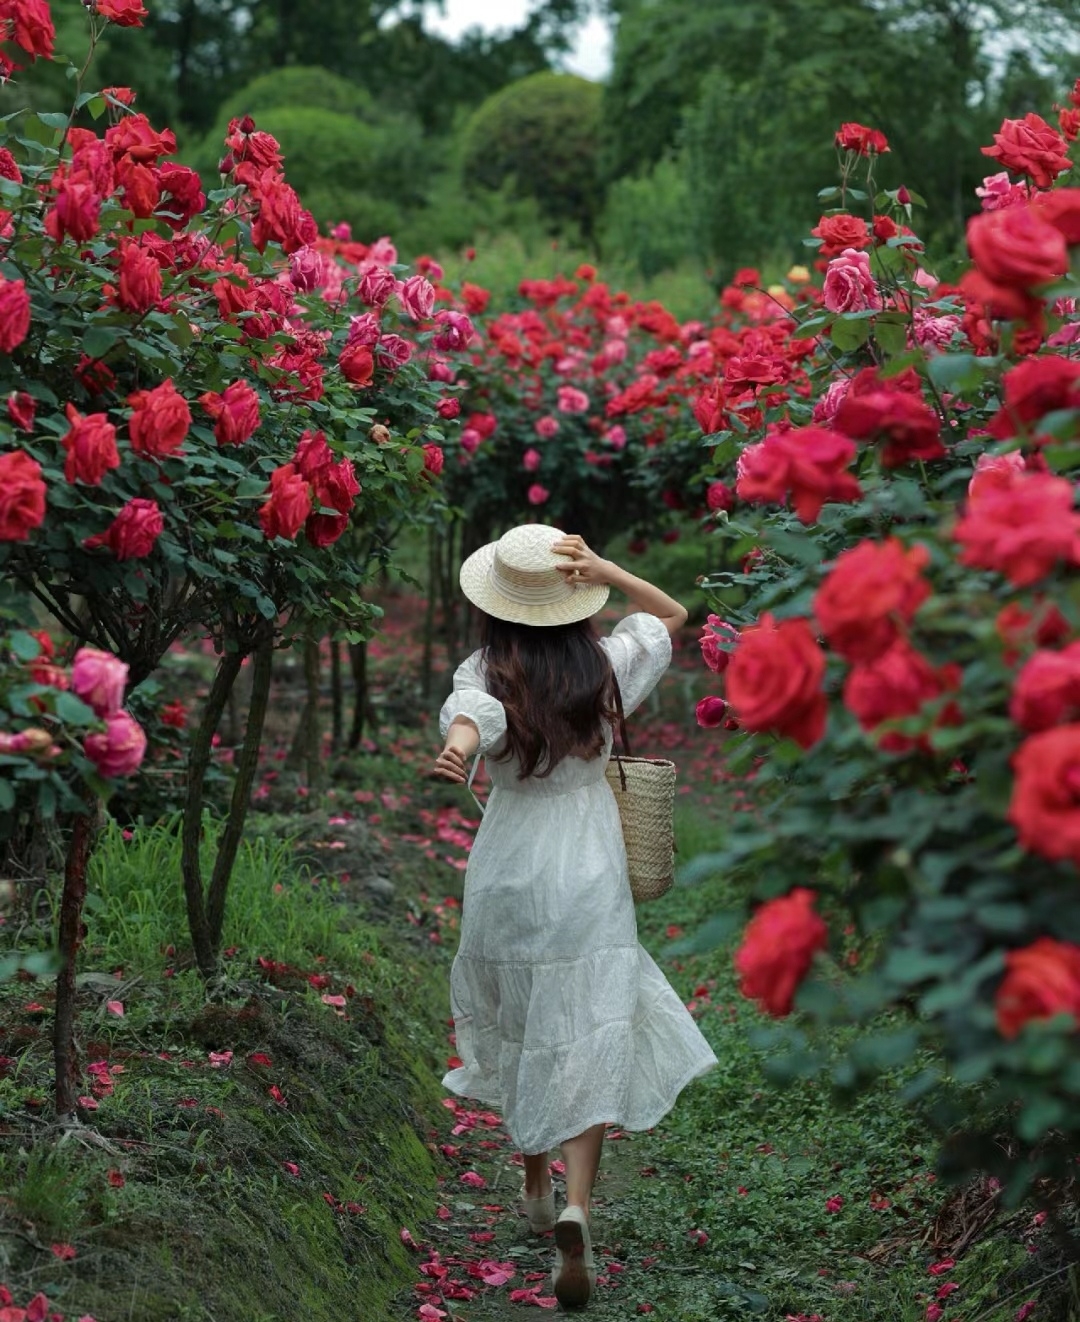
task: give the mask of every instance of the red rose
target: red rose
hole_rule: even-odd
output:
[[[704,388],[693,404],[693,414],[705,435],[710,435],[720,430],[723,424],[725,402],[726,398],[724,388],[718,380]]]
[[[825,731],[827,704],[822,685],[826,661],[807,620],[795,617],[778,623],[766,612],[757,624],[742,630],[727,669],[726,691],[734,716],[744,728],[753,731],[769,731],[791,737],[806,750],[820,739]]]
[[[11,39],[31,57],[53,58],[55,31],[48,0],[7,0],[4,6],[3,17],[11,27]]]
[[[348,513],[328,515],[316,513],[309,515],[304,525],[305,536],[311,545],[321,549],[331,545],[339,539],[349,526],[350,518]]]
[[[1001,210],[979,213],[970,219],[967,226],[968,249],[981,275],[995,286],[1018,287],[1025,290],[1051,282],[1064,274],[1068,268],[1067,247],[1062,233],[1039,215],[1035,208],[1021,205]]]
[[[869,246],[871,241],[866,221],[846,213],[842,213],[830,216],[822,216],[811,234],[822,240],[819,255],[826,258],[835,256],[850,248],[858,250]]]
[[[1035,612],[1026,611],[1015,602],[1003,608],[996,618],[995,627],[1003,646],[1003,659],[1007,665],[1014,666],[1019,657],[1019,649],[1029,647],[1034,643],[1041,647],[1051,647],[1066,640],[1072,632],[1071,627],[1056,605],[1037,602]]]
[[[849,391],[837,413],[834,425],[838,430],[855,439],[885,442],[880,456],[883,467],[892,468],[914,460],[930,460],[944,456],[946,451],[940,437],[941,424],[936,413],[921,397],[906,391],[888,388],[863,394]]]
[[[727,710],[727,704],[722,698],[714,696],[703,697],[696,705],[695,712],[696,721],[699,727],[707,729],[717,728],[725,721]]]
[[[135,498],[128,501],[105,532],[86,538],[83,544],[88,550],[103,547],[110,549],[118,560],[123,560],[146,557],[151,553],[164,526],[164,518],[155,500]]]
[[[354,385],[363,387],[371,382],[374,371],[374,358],[369,348],[357,342],[351,345],[346,345],[339,358],[339,365],[344,376]]]
[[[22,279],[10,280],[0,274],[0,351],[10,353],[27,337],[31,316],[30,300]]]
[[[290,463],[278,467],[271,476],[268,499],[260,509],[259,516],[264,535],[269,540],[279,537],[291,540],[295,538],[311,512],[311,494],[309,485],[297,472],[295,466]]]
[[[699,643],[705,665],[713,672],[719,674],[727,670],[731,657],[731,651],[721,646],[722,641],[730,645],[738,642],[739,634],[735,627],[723,621],[714,614],[709,614],[700,636]]]
[[[129,432],[132,448],[137,454],[162,457],[178,453],[188,433],[192,419],[188,403],[174,386],[170,378],[151,390],[136,391],[127,398],[134,410],[129,421]]]
[[[180,730],[185,729],[187,722],[187,711],[182,700],[176,699],[164,705],[160,713],[160,721],[165,726]]]
[[[954,528],[953,536],[964,548],[960,558],[963,564],[998,571],[1017,587],[1029,586],[1050,573],[1057,563],[1080,564],[1080,516],[1073,509],[1073,487],[1071,481],[1042,473],[1019,474],[1008,489],[988,489],[969,501],[966,512]]]
[[[278,243],[287,255],[306,246],[318,237],[318,230],[309,212],[303,209],[295,191],[282,177],[271,170],[267,170],[249,187],[258,200],[258,211],[251,230],[252,242],[261,253],[270,241]]]
[[[872,662],[895,643],[904,624],[908,623],[932,589],[920,575],[931,559],[925,547],[918,545],[907,548],[894,536],[880,543],[865,541],[842,553],[814,597],[814,614],[830,647],[850,662]]]
[[[1028,1022],[1048,1019],[1061,1014],[1069,1014],[1080,1026],[1080,946],[1043,936],[1025,948],[1008,951],[1005,958],[1006,973],[995,994],[995,1008],[999,1032],[1008,1039],[1016,1038]]]
[[[455,419],[460,415],[461,409],[460,399],[454,397],[440,399],[436,409],[439,416],[445,420],[451,420]]]
[[[1017,676],[1010,701],[1009,714],[1012,720],[1029,733],[1037,733],[1080,717],[1080,642],[1075,642],[1060,651],[1039,650],[1029,659]]]
[[[734,393],[761,386],[782,383],[788,376],[784,363],[777,358],[748,354],[732,356],[725,365],[724,374],[725,387]]]
[[[162,295],[161,268],[156,260],[148,251],[133,242],[123,246],[119,266],[119,289],[118,300],[121,307],[130,312],[141,315],[157,305]]]
[[[206,197],[202,189],[200,177],[194,170],[178,164],[168,163],[161,166],[158,172],[158,182],[162,196],[154,212],[175,230],[182,230],[195,215],[200,214],[206,205]]]
[[[853,501],[861,497],[861,489],[855,477],[846,471],[856,452],[856,447],[848,437],[822,427],[808,426],[781,433],[773,431],[760,443],[744,450],[738,460],[736,491],[739,498],[753,502],[784,502],[790,492],[796,513],[803,523],[815,522],[825,501]]]
[[[43,522],[46,506],[46,487],[40,465],[24,451],[16,450],[0,456],[0,542],[27,540],[29,533]]]
[[[849,122],[841,125],[835,136],[835,144],[842,150],[850,151],[864,156],[889,152],[889,148],[884,133],[853,122]]]
[[[108,471],[119,466],[120,458],[116,443],[116,428],[108,422],[106,414],[98,413],[81,416],[74,405],[69,402],[65,407],[70,426],[69,431],[61,440],[67,455],[64,471],[66,480],[70,483],[78,482],[88,485],[99,485]]]
[[[96,0],[96,11],[98,15],[120,27],[142,27],[142,19],[148,18],[148,11],[143,7],[142,0]]]
[[[883,723],[917,715],[927,703],[958,687],[961,679],[961,669],[953,664],[936,669],[903,639],[898,639],[890,649],[871,662],[854,666],[844,685],[844,703],[855,716],[864,730],[875,731]],[[917,747],[929,750],[927,735],[912,736],[891,730],[877,740],[883,751],[902,753]],[[946,708],[935,723],[949,722],[955,718],[955,708]]]
[[[1070,724],[1035,734],[1026,739],[1014,755],[1012,761],[1015,778],[1008,816],[1017,831],[1021,844],[1030,851],[1052,860],[1069,860],[1080,865],[1080,724]]]
[[[1049,189],[1057,175],[1070,168],[1066,140],[1037,114],[1030,113],[1020,120],[1004,120],[998,132],[994,134],[994,146],[980,149],[983,154],[998,160],[1005,169],[1028,175],[1037,188]]]
[[[319,473],[334,463],[333,453],[326,440],[324,432],[320,431],[305,430],[301,435],[292,462],[296,470],[305,480],[310,481]]]
[[[424,469],[437,477],[443,470],[444,464],[444,453],[441,447],[432,443],[423,444],[424,461]]]
[[[735,966],[740,976],[740,989],[743,995],[756,1001],[771,1015],[781,1017],[790,1013],[796,991],[811,966],[814,954],[826,945],[828,929],[814,908],[815,892],[801,886],[782,898],[764,902],[751,919],[734,959]]]
[[[36,400],[26,392],[12,392],[9,396],[7,402],[7,409],[8,415],[13,424],[21,430],[32,433],[36,411]]]
[[[1036,215],[1059,231],[1069,246],[1080,244],[1080,188],[1060,188],[1048,193],[1037,194],[1033,201],[1033,207]]]
[[[155,131],[146,116],[142,114],[126,115],[117,123],[106,130],[105,140],[117,162],[125,157],[142,164],[153,164],[163,156],[176,153],[176,138],[172,130],[167,128],[159,132]]]
[[[338,462],[325,465],[310,478],[315,499],[319,505],[333,510],[340,515],[347,515],[352,509],[361,488],[356,478],[352,461],[346,457]]]
[[[97,233],[99,226],[99,216],[102,196],[90,175],[73,169],[70,175],[62,180],[57,189],[53,204],[45,218],[45,228],[55,242],[60,243],[67,234],[78,242],[86,242]]]
[[[1004,403],[990,425],[990,432],[1000,439],[1007,439],[1029,430],[1029,426],[1047,414],[1061,409],[1080,408],[1080,363],[1055,355],[1026,359],[1010,369],[1003,377]]]
[[[260,421],[258,393],[245,381],[239,380],[232,383],[222,393],[208,392],[199,397],[198,401],[209,415],[215,419],[215,435],[219,446],[241,444],[249,438],[259,426]]]
[[[706,504],[709,512],[730,511],[734,503],[734,494],[725,483],[717,481],[709,484],[706,491]]]

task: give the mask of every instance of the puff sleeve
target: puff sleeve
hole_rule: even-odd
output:
[[[482,674],[480,659],[481,654],[477,650],[459,666],[454,675],[452,694],[447,698],[440,711],[440,732],[444,739],[455,717],[462,716],[469,718],[476,724],[480,735],[479,752],[486,755],[504,736],[507,726],[505,713],[502,703],[487,693]]]
[[[670,663],[672,654],[671,639],[666,626],[656,617],[645,612],[638,612],[628,616],[618,623],[609,637],[601,641],[607,652],[618,682],[625,714],[632,712],[654,688]]]

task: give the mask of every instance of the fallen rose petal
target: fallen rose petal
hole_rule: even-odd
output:
[[[76,1250],[72,1245],[64,1243],[55,1243],[50,1245],[50,1252],[59,1260],[66,1261],[75,1259],[77,1255]]]
[[[399,1234],[400,1240],[403,1245],[408,1248],[415,1251],[419,1251],[419,1246],[414,1239],[410,1231],[406,1228],[402,1227]]]
[[[119,1017],[124,1017],[125,1011],[124,1005],[121,1001],[115,1000],[109,1000],[106,1004],[106,1008],[109,1013]]]
[[[282,1161],[281,1164],[284,1170],[291,1175],[295,1177],[300,1177],[300,1168],[297,1163],[286,1161]]]
[[[486,1187],[486,1180],[476,1172],[472,1171],[465,1171],[459,1178],[461,1182],[471,1187],[478,1188],[482,1188]]]

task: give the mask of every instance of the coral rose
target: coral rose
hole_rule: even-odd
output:
[[[1029,659],[1016,677],[1009,707],[1009,714],[1012,720],[1029,733],[1037,733],[1080,718],[1080,642],[1074,642],[1060,651],[1039,650]]]
[[[251,437],[260,424],[260,407],[258,394],[250,384],[242,379],[230,384],[222,393],[206,392],[197,400],[208,414],[215,419],[215,436],[219,446],[241,444]]]
[[[815,953],[826,945],[828,929],[814,908],[815,892],[799,886],[784,897],[764,902],[751,919],[733,961],[740,976],[740,989],[743,995],[754,1000],[771,1015],[782,1018],[791,1012],[796,991],[808,972]]]
[[[129,423],[129,432],[132,448],[137,454],[163,458],[178,453],[188,433],[192,419],[189,404],[176,389],[171,379],[167,379],[158,386],[150,390],[137,391],[128,397],[128,403],[134,407]]]
[[[1058,563],[1080,564],[1080,516],[1074,510],[1073,484],[1067,480],[1040,472],[1018,475],[1008,488],[982,491],[968,503],[967,511],[954,527],[953,536],[964,547],[960,559],[966,565],[998,571],[1017,587],[1029,586],[1050,573]]]
[[[29,331],[31,315],[30,299],[22,279],[10,280],[0,274],[0,351],[10,353],[24,341]]]
[[[1051,1018],[1057,1015],[1069,1015],[1080,1027],[1080,946],[1042,936],[1027,947],[1009,951],[1005,958],[1005,975],[995,994],[995,1013],[1000,1034],[1009,1039],[1017,1037],[1027,1023]]]
[[[994,137],[994,146],[981,148],[982,154],[997,159],[1005,169],[1029,176],[1037,188],[1049,189],[1058,175],[1071,167],[1065,139],[1037,114],[1029,113],[1022,119],[1015,120],[1005,119]]]
[[[116,428],[108,422],[106,413],[98,413],[82,416],[70,402],[65,407],[70,426],[62,441],[67,456],[64,471],[66,480],[70,483],[78,482],[88,485],[99,485],[108,471],[119,466],[120,458],[116,443]]]
[[[819,255],[826,258],[837,256],[846,249],[864,249],[870,245],[871,237],[866,221],[846,213],[841,213],[830,216],[822,216],[811,234],[821,240]]]
[[[1030,205],[974,215],[967,224],[967,241],[970,254],[980,274],[994,286],[1015,287],[1025,290],[1051,282],[1065,273],[1068,267],[1066,242],[1060,231],[1045,220]]]
[[[937,414],[921,397],[904,390],[886,388],[862,394],[849,391],[837,412],[834,425],[838,430],[855,439],[884,442],[881,453],[881,463],[888,468],[897,467],[907,462],[936,459],[947,454],[940,436],[940,424]]]
[[[904,639],[899,639],[887,651],[868,663],[855,666],[849,674],[843,689],[844,702],[865,731],[876,731],[883,723],[917,716],[927,703],[959,687],[961,670],[953,664],[936,669]],[[876,741],[885,752],[903,753],[915,748],[930,749],[926,734],[914,736],[889,730]],[[955,721],[955,708],[950,705],[938,717],[935,724]]]
[[[86,736],[83,743],[84,751],[101,775],[108,779],[130,775],[142,764],[148,740],[143,729],[133,717],[124,710],[106,718],[106,731],[102,733],[91,733]]]
[[[1022,845],[1031,852],[1055,861],[1068,860],[1080,866],[1080,724],[1070,724],[1035,734],[1026,739],[1013,756],[1012,765],[1015,775],[1013,791],[1007,815],[1017,832]]]
[[[40,464],[24,451],[16,450],[0,455],[0,542],[25,541],[32,530],[40,526],[44,519],[46,507],[46,485],[43,479]]]
[[[880,293],[871,272],[869,254],[848,248],[830,262],[825,277],[823,292],[825,306],[829,311],[840,314],[868,310],[880,310],[883,305]]]
[[[766,612],[757,624],[742,630],[727,669],[726,693],[735,717],[746,730],[772,732],[790,737],[807,750],[823,736],[828,708],[822,686],[826,661],[807,620],[795,617],[778,623]]]
[[[94,710],[95,715],[102,718],[112,716],[119,712],[123,704],[129,669],[127,665],[110,653],[96,649],[84,647],[75,652],[71,674],[71,691]]]
[[[164,518],[155,500],[140,498],[134,498],[125,504],[107,530],[85,539],[83,544],[88,550],[107,546],[119,561],[149,556],[164,526]]]
[[[803,524],[815,522],[825,501],[853,501],[861,497],[861,489],[855,477],[845,470],[855,457],[856,447],[850,438],[825,428],[809,426],[784,432],[769,432],[764,441],[743,451],[738,460],[736,491],[738,498],[753,502],[783,502],[790,494],[795,511]]]
[[[871,662],[890,648],[932,590],[921,574],[931,561],[927,549],[919,544],[908,548],[894,536],[882,542],[863,541],[840,555],[814,598],[814,614],[830,647],[850,662]]]
[[[311,512],[311,491],[308,483],[300,475],[292,463],[279,466],[271,475],[268,498],[260,510],[259,518],[265,537],[269,540],[280,537],[289,540],[294,540]]]
[[[1033,200],[1036,215],[1061,233],[1067,245],[1072,246],[1080,244],[1080,188],[1060,188],[1048,193],[1038,194]]]

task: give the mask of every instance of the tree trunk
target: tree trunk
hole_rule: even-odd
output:
[[[193,736],[189,758],[187,786],[182,829],[182,874],[189,928],[197,964],[204,978],[209,979],[216,975],[217,961],[204,898],[200,856],[203,808],[203,779],[210,761],[213,738],[242,664],[243,656],[239,650],[225,652],[222,656],[199,724]]]
[[[96,802],[75,816],[67,852],[59,924],[59,951],[63,964],[57,977],[54,1030],[55,1108],[58,1118],[75,1115],[80,1088],[80,1070],[74,1032],[74,1019],[76,1000],[76,969],[77,953],[83,937],[82,911],[86,895],[86,874],[95,824]]]
[[[331,682],[332,724],[331,747],[333,752],[338,752],[342,745],[344,730],[344,704],[341,647],[340,641],[335,638],[330,640]]]
[[[273,651],[272,640],[268,639],[260,644],[254,655],[252,687],[243,745],[235,768],[236,774],[228,817],[217,844],[213,871],[206,903],[206,920],[215,960],[221,944],[227,891],[250,804],[251,789],[258,765],[261,739],[270,694]]]
[[[320,686],[321,682],[320,639],[310,635],[304,643],[304,669],[308,716],[304,752],[307,785],[310,793],[318,794],[323,787],[322,740],[322,725],[320,711]]]
[[[364,733],[365,719],[368,707],[367,660],[367,640],[350,645],[349,652],[354,694],[353,718],[347,747],[352,750],[359,748]]]

